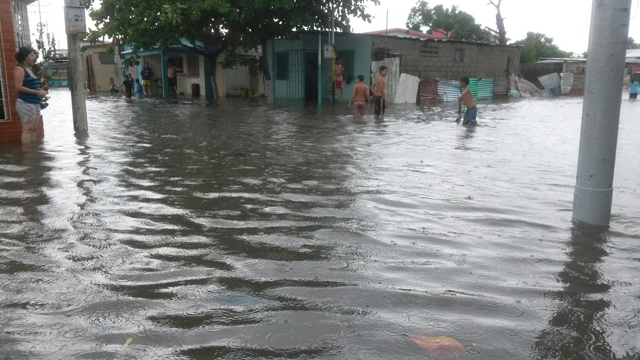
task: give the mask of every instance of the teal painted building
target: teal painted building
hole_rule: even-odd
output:
[[[323,57],[324,45],[329,43],[328,32],[306,32],[301,34],[297,40],[277,39],[270,42],[268,46],[269,67],[272,80],[273,92],[276,99],[289,99],[317,101],[320,81],[323,101],[332,99],[332,84],[331,73],[332,59]],[[372,46],[371,36],[366,34],[353,34],[335,33],[335,46],[338,56],[342,58],[342,63],[345,71],[343,75],[344,81],[343,86],[344,90],[343,101],[348,102],[351,96],[358,75],[363,75],[365,79],[365,84],[370,85],[370,74]],[[319,51],[321,56],[321,66],[319,71],[318,60]],[[336,90],[336,100],[340,99],[340,92]]]

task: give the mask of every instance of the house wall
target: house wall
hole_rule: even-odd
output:
[[[18,95],[13,78],[13,69],[18,65],[15,56],[17,48],[12,15],[12,4],[11,0],[0,0],[0,59],[2,67],[0,75],[2,79],[0,83],[3,88],[5,111],[8,118],[0,121],[0,141],[19,141],[22,132],[20,120],[14,105]]]
[[[400,72],[416,76],[422,79],[430,78],[455,79],[465,76],[472,78],[496,78],[505,75],[509,56],[513,59],[515,64],[519,64],[520,58],[520,48],[513,46],[504,46],[448,41],[438,41],[395,38],[386,38],[382,36],[373,36],[372,41],[372,56],[374,57],[378,54],[384,53],[385,45],[390,54],[396,54],[401,57],[400,66]],[[456,50],[463,50],[464,56],[463,62],[455,62],[455,56]],[[511,72],[516,71],[510,63]]]
[[[354,60],[353,73],[350,73],[346,68],[343,76],[344,80],[344,92],[343,99],[348,100],[351,96],[356,80],[357,75],[363,75],[365,78],[365,83],[369,83],[371,55],[371,37],[367,35],[357,34],[336,34],[336,48],[338,52],[352,51],[354,55]],[[317,59],[319,43],[319,39],[317,34],[306,34],[300,36],[300,39],[294,41],[283,39],[268,44],[268,59],[269,67],[276,98],[286,98],[294,93],[294,98],[300,99],[304,99],[304,91],[287,93],[287,85],[292,86],[289,80],[276,80],[276,67],[274,63],[274,45],[276,53],[287,51],[300,51],[303,53],[311,53],[315,55],[313,59]],[[321,75],[323,99],[327,99],[331,97],[331,74],[332,60],[324,57],[322,53]],[[323,45],[329,42],[326,34],[322,34],[322,41]],[[289,68],[290,73],[296,69]],[[301,66],[304,67],[304,57]],[[314,66],[317,66],[317,61],[314,61]],[[337,97],[341,96],[338,90]],[[304,82],[301,86],[304,90]],[[302,81],[304,81],[304,75]]]
[[[110,78],[114,78],[117,84],[121,83],[117,64],[102,64],[99,53],[105,53],[108,45],[104,46],[87,48],[83,53],[83,64],[86,64],[87,55],[91,55],[92,74],[91,75],[96,87],[96,91],[100,92],[109,91],[109,84]],[[85,69],[86,72],[89,69]]]

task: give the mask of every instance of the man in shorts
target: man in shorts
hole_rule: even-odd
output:
[[[144,95],[147,96],[151,94],[150,86],[151,86],[152,71],[149,66],[149,62],[145,62],[143,67],[141,71],[142,82],[142,86],[144,91]]]
[[[335,69],[336,77],[335,86],[336,90],[340,90],[340,101],[342,101],[343,95],[343,79],[344,69],[341,62],[341,58],[336,56],[335,61]]]

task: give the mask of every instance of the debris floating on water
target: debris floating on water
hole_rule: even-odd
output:
[[[459,354],[464,353],[464,347],[457,341],[455,339],[443,336],[436,337],[416,336],[409,336],[413,341],[421,347],[429,351],[430,353],[443,359],[457,359]]]

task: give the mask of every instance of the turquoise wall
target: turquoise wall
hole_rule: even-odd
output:
[[[369,84],[370,67],[371,59],[371,37],[367,35],[355,34],[344,34],[336,33],[336,47],[338,51],[353,51],[354,55],[354,67],[353,74],[348,74],[345,68],[344,80],[345,78],[343,102],[348,102],[351,96],[357,75],[363,75],[365,78],[365,83]],[[292,41],[284,39],[279,39],[269,43],[268,48],[269,64],[270,72],[272,76],[275,93],[275,97],[284,99],[288,98],[299,99],[304,99],[304,90],[302,93],[290,90],[295,85],[289,83],[289,91],[287,91],[287,80],[275,80],[275,70],[273,49],[275,45],[275,53],[291,50],[296,50],[314,53],[317,55],[319,42],[318,34],[306,34],[301,36],[299,40]],[[322,73],[323,99],[327,100],[331,98],[330,86],[329,84],[331,77],[331,59],[322,58]],[[328,43],[328,37],[327,33],[322,33],[322,44]],[[352,80],[348,85],[346,80],[350,77]],[[336,97],[338,100],[340,95],[338,90]],[[289,68],[290,73],[296,69]]]

